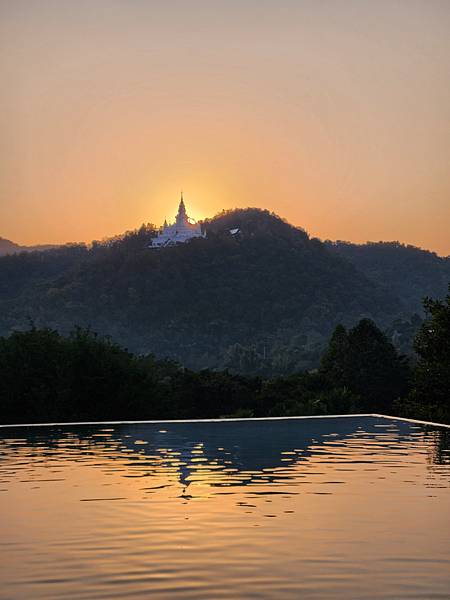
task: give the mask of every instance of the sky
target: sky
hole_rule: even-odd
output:
[[[229,208],[255,206],[271,210],[319,238],[355,241],[399,240],[449,255],[450,251],[450,4],[447,0],[153,0],[0,0],[0,235],[22,244],[99,240],[150,222],[158,225],[176,214],[181,188],[189,214],[198,220]]]

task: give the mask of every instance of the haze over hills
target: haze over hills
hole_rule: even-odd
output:
[[[361,246],[345,243],[323,243],[267,211],[248,209],[225,212],[204,222],[208,237],[190,240],[187,244],[151,251],[148,246],[156,230],[150,225],[120,237],[88,247],[82,244],[59,247],[48,251],[6,256],[0,259],[0,335],[17,328],[27,328],[32,321],[38,326],[48,326],[65,332],[77,325],[90,327],[139,352],[171,357],[192,368],[225,368],[246,373],[273,374],[314,367],[330,334],[338,323],[350,326],[367,316],[387,331],[412,330],[411,316],[420,310],[420,301],[424,295],[444,296],[450,276],[450,260],[422,250],[397,244],[370,244]],[[232,227],[240,230],[235,236],[229,234]]]
[[[364,244],[357,244],[341,241],[331,242],[327,240],[325,244],[333,253],[350,261],[357,269],[365,274],[368,278],[389,289],[401,300],[405,308],[412,312],[421,312],[423,295],[434,297],[444,297],[450,278],[450,257],[440,257],[435,253],[410,245],[406,245],[399,242],[368,242]]]
[[[43,244],[32,246],[22,246],[16,243],[4,238],[0,237],[0,256],[3,256],[23,252],[42,251],[51,249],[56,247],[56,245],[47,244]]]

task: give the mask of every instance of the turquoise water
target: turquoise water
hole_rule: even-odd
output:
[[[181,598],[200,599],[229,598],[339,598],[450,598],[450,471],[449,430],[374,417],[349,418],[272,421],[11,428],[0,430],[1,598],[90,598]]]

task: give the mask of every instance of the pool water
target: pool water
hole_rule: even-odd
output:
[[[450,472],[449,429],[372,417],[284,420],[10,428],[0,429],[0,598],[39,598],[165,598],[169,599],[261,598],[279,599],[450,598]]]

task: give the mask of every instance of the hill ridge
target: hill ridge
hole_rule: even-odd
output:
[[[254,374],[286,373],[315,366],[328,336],[339,322],[350,327],[364,317],[370,318],[385,329],[417,312],[416,307],[394,292],[382,276],[382,268],[395,278],[395,269],[390,271],[382,260],[374,276],[370,260],[352,254],[347,247],[332,247],[266,210],[251,208],[223,212],[204,222],[208,235],[178,246],[155,250],[147,249],[156,230],[151,224],[103,242],[59,247],[44,253],[15,254],[0,258],[0,334],[28,327],[31,319],[37,326],[48,326],[65,332],[77,325],[90,327],[137,352],[172,358],[192,368],[224,368]],[[442,274],[434,265],[427,279],[420,274],[414,284],[417,296],[431,294]],[[230,235],[230,229],[239,228],[239,235]],[[410,266],[406,279],[415,268]]]

